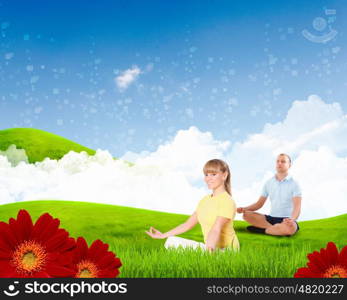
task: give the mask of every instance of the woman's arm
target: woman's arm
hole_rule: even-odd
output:
[[[221,231],[224,225],[225,226],[228,222],[232,221],[229,218],[223,217],[218,216],[208,235],[206,243],[207,250],[211,252],[212,251],[214,251],[218,242],[220,238]]]
[[[198,222],[197,215],[195,211],[188,219],[185,223],[181,224],[169,231],[165,233],[161,233],[161,232],[150,226],[150,230],[145,232],[153,238],[158,239],[162,239],[167,238],[167,237],[181,234],[193,228]]]

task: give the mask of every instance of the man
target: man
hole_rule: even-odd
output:
[[[277,156],[276,167],[277,173],[265,183],[260,197],[257,202],[246,207],[241,207],[237,208],[237,213],[243,213],[243,219],[252,225],[247,227],[248,230],[252,232],[263,233],[279,236],[291,236],[296,233],[299,228],[296,221],[299,216],[301,207],[301,190],[298,184],[288,173],[288,171],[291,166],[291,158],[286,154],[283,153]],[[269,196],[271,203],[271,210],[270,215],[265,215],[255,212],[263,206]]]

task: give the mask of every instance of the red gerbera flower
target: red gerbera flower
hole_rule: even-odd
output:
[[[4,222],[0,222],[0,277],[15,277],[13,278],[26,277],[42,278],[53,277],[70,277],[74,274],[71,265],[71,260],[72,250],[75,246],[75,240],[69,237],[68,232],[63,229],[58,228],[60,223],[59,219],[55,219],[47,213],[40,216],[33,226],[31,217],[26,210],[20,210],[17,215],[17,219],[10,218],[8,224]]]
[[[99,240],[94,241],[89,248],[84,238],[80,237],[77,240],[77,246],[74,251],[73,261],[75,269],[75,278],[113,278],[119,276],[119,269],[122,265],[120,259],[112,252],[108,251],[108,245]]]
[[[299,278],[323,278],[321,277],[330,278],[347,278],[347,246],[345,246],[339,254],[337,247],[333,242],[328,242],[326,249],[322,248],[319,253],[317,250],[307,256],[309,260],[306,267],[298,269],[294,276],[294,277]]]

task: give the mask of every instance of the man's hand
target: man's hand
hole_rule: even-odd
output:
[[[238,207],[237,209],[237,213],[244,213],[245,211],[246,210],[242,207]]]
[[[282,222],[289,224],[291,224],[295,223],[294,219],[290,218],[285,218],[285,220],[284,218]]]

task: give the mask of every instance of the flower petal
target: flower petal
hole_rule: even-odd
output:
[[[72,268],[68,268],[66,267],[53,264],[49,264],[48,266],[47,264],[46,272],[52,277],[64,278],[65,277],[73,277],[75,273],[75,272]]]
[[[0,278],[7,278],[16,277],[16,271],[14,267],[10,264],[8,260],[4,260],[6,261],[0,261]]]
[[[25,210],[20,210],[17,217],[17,223],[18,221],[21,225],[22,235],[24,240],[25,240],[29,239],[33,228],[33,225],[31,217],[27,211]]]
[[[60,249],[68,239],[68,232],[62,229],[59,229],[56,234],[55,233],[52,237],[45,241],[45,245],[46,245],[48,251],[60,251]]]
[[[336,246],[333,242],[329,242],[327,245],[325,253],[326,253],[326,257],[327,263],[329,266],[334,265],[337,263],[339,255],[338,250]]]
[[[53,217],[47,213],[41,215],[34,225],[32,235],[36,240],[43,242],[51,236],[55,234],[57,232],[60,222],[58,219],[53,219]]]
[[[39,271],[41,272],[37,272],[32,275],[32,278],[49,278],[53,277],[51,276],[45,271]]]
[[[12,257],[12,253],[9,251],[4,250],[0,249],[0,260],[7,259],[11,259]]]
[[[114,253],[110,252],[107,252],[106,254],[99,258],[96,262],[100,268],[105,268],[111,264],[115,258],[115,257]]]
[[[314,271],[318,273],[318,270],[319,270],[320,273],[324,273],[325,271],[329,266],[329,264],[323,260],[320,253],[316,251],[312,252],[314,253],[308,254],[309,261],[308,266],[310,262],[310,268],[313,268],[318,269],[316,270]]]
[[[338,265],[339,264],[343,266],[347,269],[347,246],[345,246],[341,251],[339,255],[338,261]]]
[[[321,277],[320,274],[318,274],[314,272],[312,272],[311,268],[299,268],[295,274],[294,275],[295,278],[317,278]]]
[[[16,244],[17,244],[24,240],[23,239],[20,228],[20,226],[15,219],[11,218],[9,220],[9,229],[10,229],[12,234],[15,238],[16,240]]]
[[[56,234],[58,230],[60,222],[58,219],[54,219],[50,221],[52,222],[47,223],[49,224],[48,225],[42,233],[41,232],[40,238],[45,241],[45,240],[49,239],[52,235]]]
[[[91,261],[96,261],[98,258],[106,253],[107,253],[108,245],[109,244],[105,244],[100,240],[95,240],[90,247],[88,253],[88,259],[93,260]]]
[[[76,248],[74,251],[74,260],[76,264],[87,257],[88,251],[88,246],[86,240],[82,237],[78,237],[76,243]]]
[[[39,238],[39,237],[43,230],[44,231],[47,226],[53,219],[53,218],[50,214],[46,213],[44,213],[37,219],[33,227],[32,237],[35,238]]]
[[[103,270],[98,273],[98,277],[101,278],[113,278],[117,277],[120,273],[121,272],[117,269],[112,269],[114,270]]]
[[[4,247],[4,249],[9,249],[13,250],[16,247],[17,243],[16,237],[15,237],[10,229],[8,224],[3,222],[0,222],[0,240],[2,240],[2,243],[0,243],[0,247]]]

